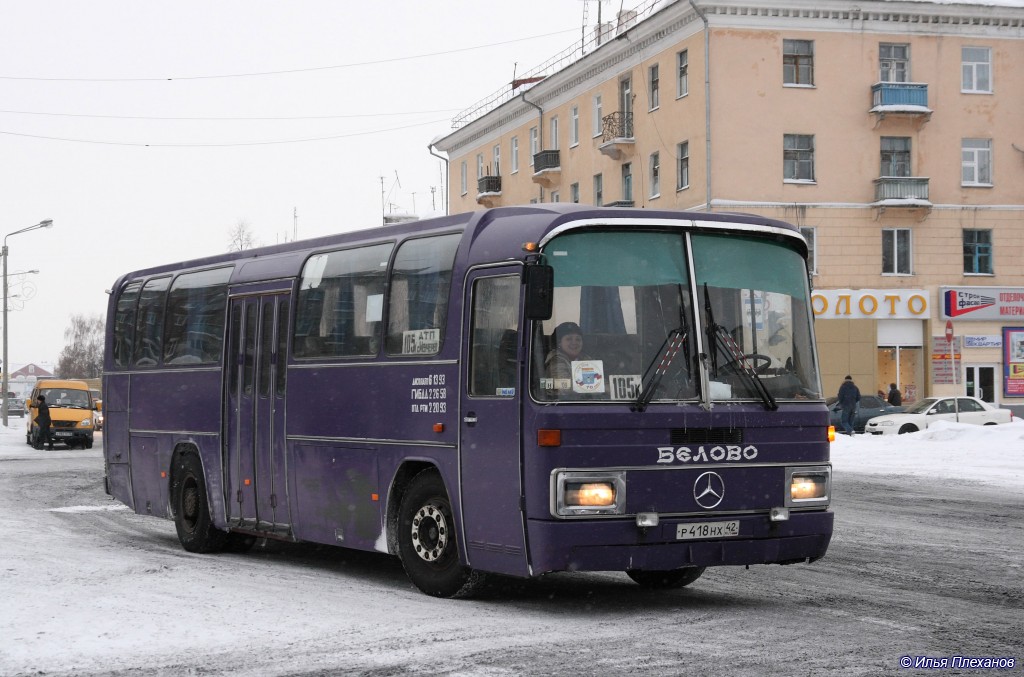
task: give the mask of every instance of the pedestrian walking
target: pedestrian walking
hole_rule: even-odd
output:
[[[901,406],[902,402],[902,396],[895,383],[891,383],[889,391],[886,400],[890,405],[897,406]]]
[[[53,442],[50,429],[52,422],[48,406],[44,396],[40,394],[37,398],[37,413],[35,421],[38,427],[38,431],[34,448],[41,451],[43,444],[48,444],[48,449],[53,450]]]
[[[840,387],[838,393],[838,399],[841,409],[841,421],[844,431],[848,435],[853,435],[855,420],[861,396],[859,389],[853,381],[852,376],[847,375]]]

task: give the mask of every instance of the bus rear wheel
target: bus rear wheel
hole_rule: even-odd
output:
[[[666,589],[684,587],[696,581],[705,572],[705,567],[688,567],[672,570],[627,570],[626,574],[642,587],[654,589]]]
[[[420,471],[412,480],[400,504],[398,526],[399,555],[406,573],[415,586],[428,595],[447,598],[464,598],[472,596],[484,583],[485,575],[462,565],[459,560],[458,544],[451,506],[442,478],[435,469]]]
[[[210,511],[206,483],[201,462],[196,454],[185,453],[176,455],[173,470],[173,481],[171,489],[172,506],[177,534],[184,549],[189,552],[208,553],[223,550],[229,534],[214,527]]]

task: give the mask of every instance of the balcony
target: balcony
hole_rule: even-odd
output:
[[[929,199],[929,179],[925,177],[881,177],[874,180],[875,186],[875,201],[873,206],[881,208],[923,209],[930,210],[932,205]]]
[[[872,107],[869,112],[877,115],[879,124],[887,115],[909,116],[924,122],[929,121],[932,111],[928,106],[928,85],[923,83],[880,82],[872,85]]]
[[[489,208],[497,205],[500,200],[501,194],[501,176],[483,176],[478,179],[478,193],[476,197],[477,203]]]
[[[532,181],[547,188],[551,188],[559,184],[561,171],[560,166],[560,150],[555,150],[543,150],[535,154],[533,159],[534,163],[534,173],[532,176]]]
[[[626,156],[631,155],[635,147],[632,112],[620,112],[612,113],[602,118],[603,125],[602,130],[602,143],[599,147],[599,151],[614,160],[618,160]]]
[[[618,200],[616,201],[610,202],[603,205],[605,207],[634,207],[635,205],[634,200]]]

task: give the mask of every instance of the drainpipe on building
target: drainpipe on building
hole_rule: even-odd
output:
[[[540,106],[526,99],[526,92],[522,93],[521,98],[523,102],[537,109],[539,114],[538,131],[538,140],[539,150],[543,151],[543,108]],[[540,185],[540,193],[539,202],[544,203],[544,187]],[[533,162],[533,158],[531,156],[531,162]]]
[[[433,148],[433,143],[428,144],[428,145],[428,152],[432,155],[442,160],[445,164],[445,173],[444,171],[445,180],[450,186],[449,163],[449,159],[436,153]],[[449,215],[448,207],[447,190],[442,191],[443,210],[445,215]]]
[[[704,47],[705,95],[705,123],[706,145],[706,211],[712,211],[712,192],[711,171],[712,167],[711,144],[711,110],[709,65],[710,65],[709,23],[707,17],[696,4],[694,0],[689,0],[690,4],[704,24]]]

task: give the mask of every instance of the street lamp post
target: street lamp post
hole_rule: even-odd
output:
[[[2,371],[2,407],[2,424],[6,428],[8,424],[8,399],[9,377],[8,346],[8,281],[7,268],[8,254],[7,237],[43,228],[50,228],[53,224],[52,219],[46,219],[34,225],[8,233],[4,238],[2,249],[3,301],[3,352],[1,365]]]

